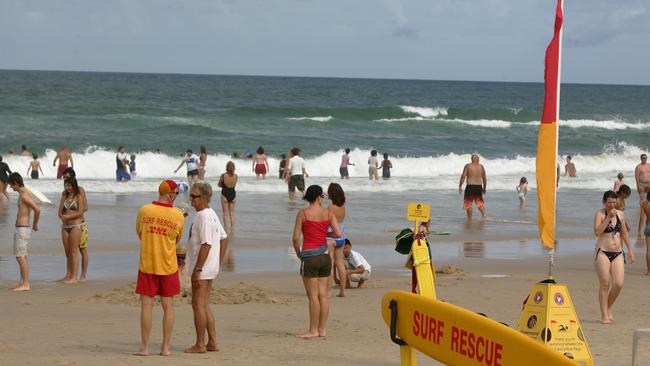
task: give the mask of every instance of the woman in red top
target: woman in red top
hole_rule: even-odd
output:
[[[300,271],[306,291],[309,303],[309,330],[305,333],[297,336],[301,338],[326,337],[326,326],[329,310],[329,302],[327,294],[332,265],[331,259],[328,250],[327,237],[339,238],[341,233],[336,217],[330,213],[327,209],[322,207],[322,202],[325,196],[321,187],[317,185],[311,185],[306,191],[303,199],[309,202],[309,206],[297,213],[293,235],[293,244],[296,254],[301,261]],[[300,245],[300,237],[302,233],[303,238],[302,247]],[[334,228],[332,232],[328,233],[328,227]]]

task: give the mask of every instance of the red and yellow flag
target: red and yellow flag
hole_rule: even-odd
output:
[[[536,165],[536,172],[538,199],[539,203],[538,226],[540,235],[543,245],[551,249],[554,248],[555,238],[556,194],[558,167],[557,162],[558,142],[559,101],[560,91],[560,71],[563,13],[562,0],[558,0],[556,11],[554,35],[546,50],[545,63],[545,94],[543,110],[539,132]]]

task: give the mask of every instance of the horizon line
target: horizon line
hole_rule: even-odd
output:
[[[55,72],[113,74],[131,74],[154,75],[204,76],[250,77],[277,78],[292,78],[335,79],[362,80],[388,80],[411,81],[416,81],[455,82],[497,83],[530,84],[544,84],[544,80],[538,81],[511,81],[489,80],[472,80],[450,79],[403,78],[387,77],[361,77],[339,76],[324,76],[286,75],[245,74],[214,74],[202,73],[180,72],[151,72],[129,71],[113,71],[91,70],[70,70],[48,69],[22,69],[0,68],[0,71],[39,72]],[[563,82],[560,84],[569,85],[587,85],[645,87],[650,86],[645,84],[606,83],[580,82]]]

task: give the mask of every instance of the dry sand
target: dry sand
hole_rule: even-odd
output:
[[[139,310],[131,281],[97,281],[74,285],[39,283],[28,293],[0,292],[0,365],[193,365],[216,364],[239,365],[399,365],[399,349],[390,341],[388,330],[380,316],[379,305],[382,294],[389,289],[410,289],[410,274],[398,270],[376,269],[366,288],[349,290],[347,298],[332,298],[327,339],[303,340],[293,336],[307,328],[307,300],[298,274],[286,273],[244,275],[229,273],[219,276],[213,299],[220,352],[197,355],[183,354],[183,349],[193,344],[194,336],[191,307],[186,298],[179,298],[175,309],[176,319],[171,348],[173,355],[167,358],[159,356],[141,357],[130,356],[139,346]],[[650,326],[650,313],[647,309],[650,277],[644,275],[644,263],[628,265],[624,290],[615,307],[616,322],[611,325],[600,325],[592,256],[559,257],[555,277],[568,286],[597,365],[630,365],[632,329]],[[469,258],[455,263],[438,263],[437,290],[439,298],[482,313],[513,326],[520,312],[522,301],[536,281],[543,279],[546,269],[545,261],[494,260]],[[151,346],[154,351],[159,348],[161,339],[161,311],[158,305],[155,312]],[[650,339],[641,341],[639,365],[650,364]],[[419,355],[419,365],[438,364]],[[637,249],[640,258],[644,252]],[[496,274],[504,276],[481,277]]]

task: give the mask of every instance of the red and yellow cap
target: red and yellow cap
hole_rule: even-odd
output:
[[[172,180],[165,180],[160,183],[158,190],[159,190],[159,194],[163,195],[170,193],[178,191],[177,190],[177,183]]]

